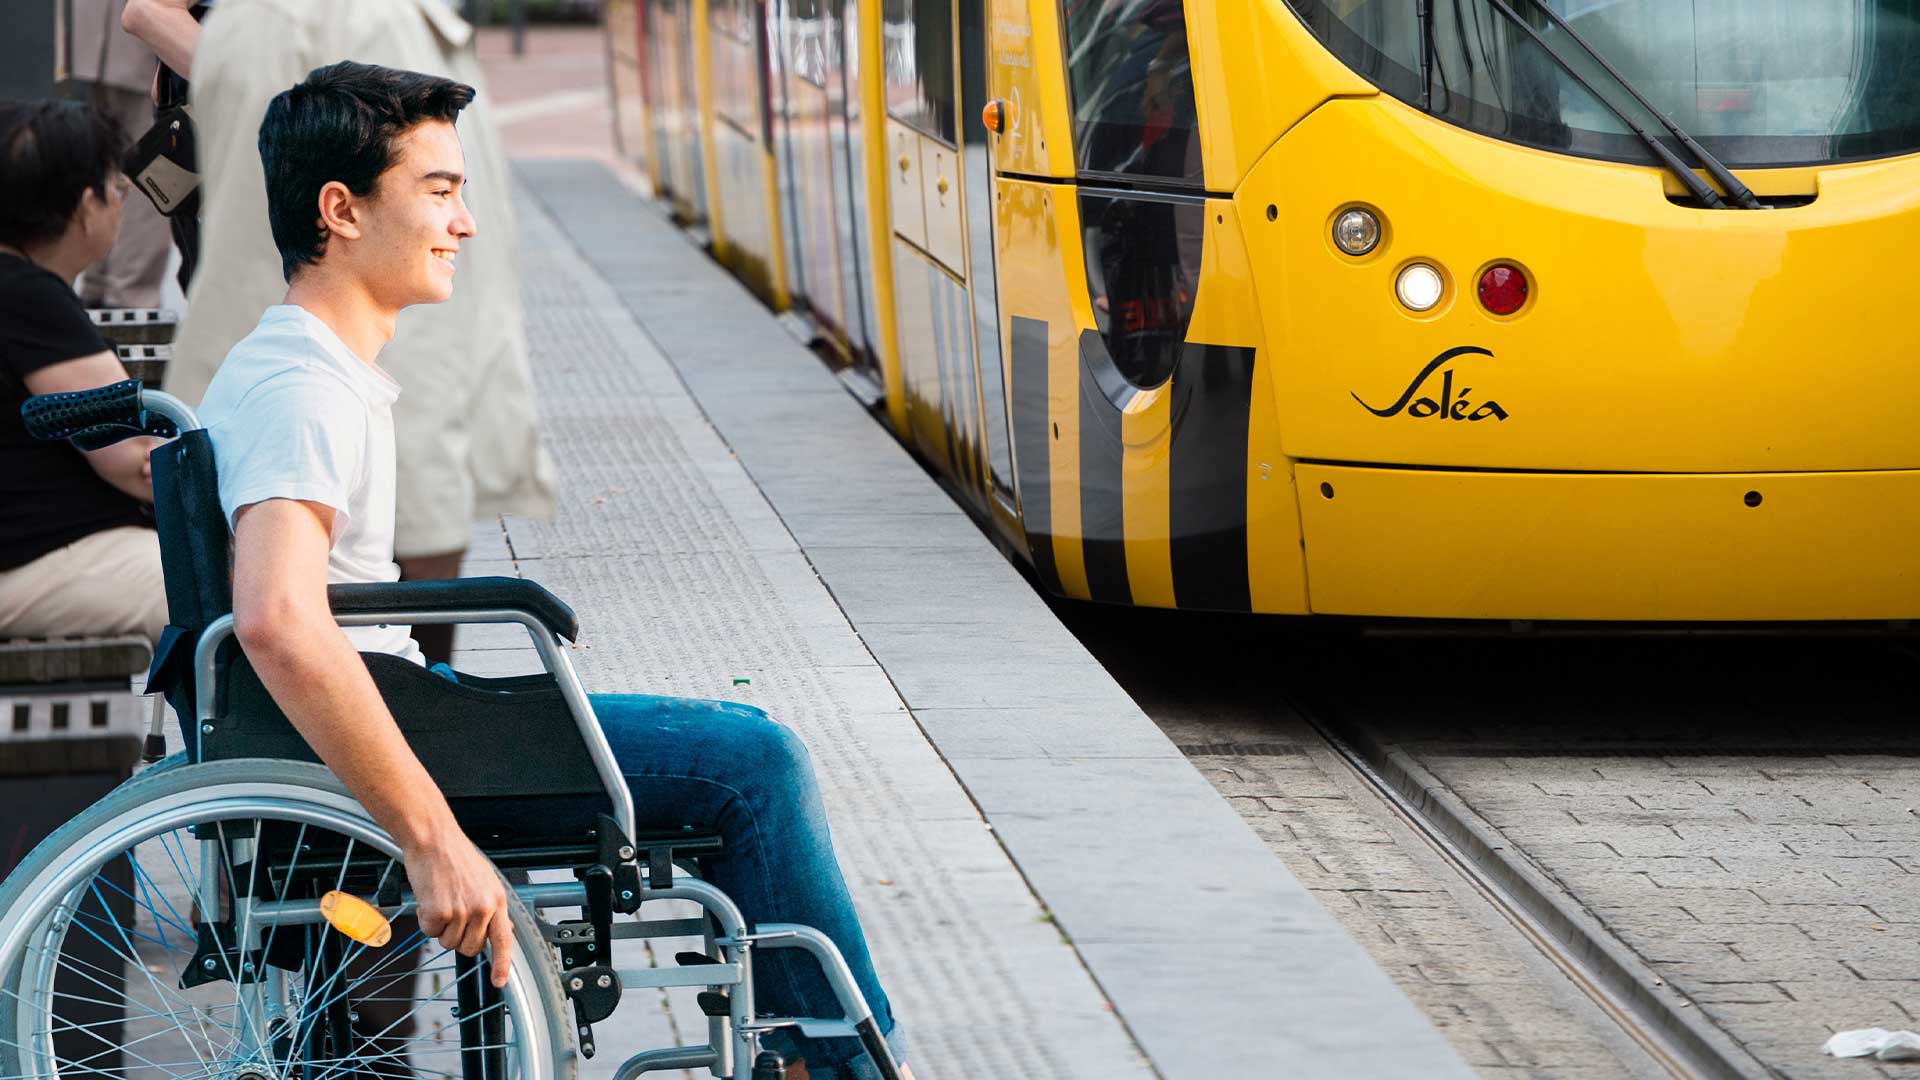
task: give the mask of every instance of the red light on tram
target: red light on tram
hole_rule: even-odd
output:
[[[1498,315],[1509,315],[1519,310],[1526,302],[1529,292],[1529,284],[1523,272],[1509,264],[1497,264],[1484,272],[1478,284],[1478,296],[1481,303],[1489,312]]]

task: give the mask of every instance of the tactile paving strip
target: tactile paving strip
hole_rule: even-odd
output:
[[[584,630],[577,660],[590,689],[724,697],[759,705],[798,731],[810,746],[832,818],[839,855],[897,1013],[909,1027],[913,1066],[922,1080],[982,1076],[1115,1078],[1152,1075],[1151,1069],[967,797],[765,500],[687,396],[670,365],[608,288],[536,206],[523,203],[521,234],[528,323],[543,430],[562,477],[560,511],[551,524],[508,519],[507,543],[522,575],[542,581],[578,609]]]

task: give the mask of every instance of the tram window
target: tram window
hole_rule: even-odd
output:
[[[1062,0],[1078,163],[1081,172],[1138,176],[1200,184],[1202,180],[1198,125],[1189,59],[1183,0]]]
[[[1605,0],[1545,0],[1649,99],[1716,156],[1732,166],[1802,165],[1906,153],[1920,148],[1920,0]],[[1288,0],[1294,10],[1337,57],[1390,94],[1470,130],[1546,149],[1605,159],[1652,162],[1651,154],[1606,105],[1570,78],[1538,43],[1484,0],[1432,0],[1431,49],[1427,51],[1418,5],[1398,0]],[[1650,130],[1661,130],[1572,40],[1538,12],[1517,4],[1524,18],[1600,92]]]
[[[883,0],[883,39],[888,111],[896,118],[951,145],[957,144],[952,0]]]
[[[1165,382],[1172,374],[1186,336],[1196,294],[1206,207],[1200,199],[1097,194],[1082,190],[1080,205],[1088,286],[1096,323],[1117,373],[1136,388],[1151,389]]]
[[[787,54],[792,73],[814,86],[825,87],[828,72],[838,69],[837,39],[823,0],[790,0],[785,25],[788,37]]]

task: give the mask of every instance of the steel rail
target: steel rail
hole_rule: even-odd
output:
[[[1303,719],[1363,783],[1467,884],[1561,972],[1659,1066],[1676,1078],[1726,1080],[1771,1075],[1771,1071],[1725,1032],[1700,1016],[1699,1010],[1661,985],[1627,948],[1563,898],[1513,853],[1513,847],[1443,798],[1444,786],[1415,774],[1418,770],[1369,737],[1339,724],[1297,699],[1289,699]]]

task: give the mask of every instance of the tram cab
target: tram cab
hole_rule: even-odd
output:
[[[741,195],[714,178],[753,124],[725,115],[718,81],[704,93],[708,215],[739,221],[774,191],[764,242],[770,300],[794,305],[865,379],[897,431],[1058,594],[1147,606],[1419,619],[1662,622],[1905,620],[1920,612],[1920,577],[1906,541],[1920,515],[1920,381],[1904,353],[1909,286],[1898,268],[1920,238],[1920,2],[1884,0],[1254,0],[1234,4],[1140,0],[782,0],[759,9],[771,182]],[[662,134],[655,173],[668,176],[689,155]]]

